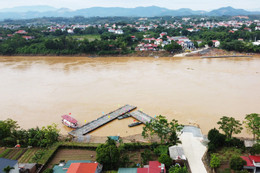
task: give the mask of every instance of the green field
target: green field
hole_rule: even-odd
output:
[[[6,158],[7,159],[18,160],[24,153],[24,151],[25,153],[27,149],[13,148],[14,149],[7,148],[9,149],[0,149],[0,157]]]
[[[19,158],[18,162],[21,163],[28,163],[33,162],[31,160],[35,153],[39,150],[41,149],[37,148],[30,148],[32,149],[27,149],[27,151]]]
[[[71,37],[81,40],[88,39],[90,41],[94,41],[95,39],[100,40],[100,38],[101,40],[100,35],[75,35]]]

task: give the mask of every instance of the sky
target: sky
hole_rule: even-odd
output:
[[[208,11],[219,8],[229,6],[236,8],[240,8],[249,10],[253,10],[258,9],[260,12],[260,0],[0,0],[0,9],[21,6],[43,5],[47,5],[58,8],[68,8],[73,10],[85,8],[96,7],[123,7],[132,8],[140,6],[155,6],[164,7],[170,9],[190,8],[194,10],[204,10]]]

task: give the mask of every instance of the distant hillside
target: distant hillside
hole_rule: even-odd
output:
[[[256,12],[248,11],[241,9],[235,9],[231,7],[225,7],[208,12],[206,11],[196,11],[186,8],[176,10],[172,10],[155,6],[145,7],[128,8],[114,7],[95,7],[76,10],[74,11],[66,8],[58,9],[48,6],[24,6],[22,7],[18,7],[0,10],[0,20],[7,19],[26,19],[44,17],[70,17],[77,16],[92,17],[97,16],[101,17],[114,16],[137,17],[143,17],[166,16],[178,16],[199,15],[218,16],[227,15],[231,16],[238,15],[247,15],[260,14],[260,12]]]
[[[213,10],[208,13],[209,16],[223,16],[223,15],[228,15],[228,16],[236,16],[236,15],[250,15],[251,14],[257,13],[257,12],[250,12],[250,11],[247,11],[242,9],[235,9],[229,6],[229,7],[223,7],[223,8],[220,8],[216,10]],[[258,12],[260,14],[260,12]]]

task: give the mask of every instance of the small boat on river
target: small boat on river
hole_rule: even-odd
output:
[[[69,115],[63,115],[61,116],[62,118],[62,123],[68,127],[76,129],[77,127],[78,129],[78,121]]]
[[[130,124],[127,126],[132,127],[137,126],[143,123],[141,122],[137,122]]]

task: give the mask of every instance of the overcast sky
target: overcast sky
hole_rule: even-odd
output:
[[[79,9],[93,7],[126,7],[130,8],[140,6],[151,6],[153,5],[170,9],[190,8],[194,10],[204,10],[208,11],[214,9],[222,7],[231,6],[235,8],[250,9],[260,9],[260,0],[0,0],[0,9],[5,8],[9,8],[17,6],[45,5],[52,6],[58,8],[69,8],[74,10]]]

